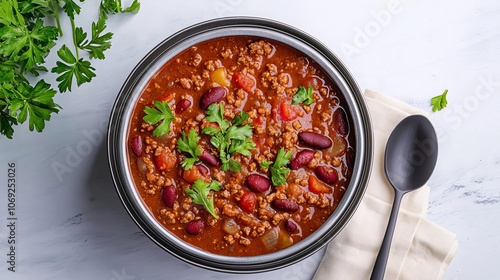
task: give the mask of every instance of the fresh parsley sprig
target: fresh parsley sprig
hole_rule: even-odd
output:
[[[184,152],[191,156],[183,158],[181,162],[181,166],[186,170],[190,170],[195,163],[200,161],[198,157],[202,154],[198,141],[201,139],[197,133],[195,129],[190,129],[189,133],[186,137],[186,133],[182,130],[181,135],[177,142],[177,147],[179,151]]]
[[[2,116],[0,118],[0,131],[11,139],[13,131],[11,124],[16,124],[16,122],[23,123],[28,119],[29,129],[32,130],[36,129],[39,133],[45,128],[45,121],[49,121],[52,113],[57,113],[61,107],[54,103],[53,98],[56,93],[45,81],[41,80],[32,88],[27,82],[22,82],[17,84],[18,87],[4,88],[8,90],[3,94],[7,94],[9,104],[10,116],[2,112]],[[1,101],[1,93],[0,95],[0,108],[7,105],[7,103]],[[15,115],[11,114],[16,111]]]
[[[193,184],[190,189],[186,187],[185,191],[192,199],[194,203],[201,205],[216,219],[220,218],[215,212],[213,195],[209,197],[210,190],[219,191],[223,186],[217,181],[213,180],[209,183],[199,179],[197,179]]]
[[[309,105],[315,102],[313,95],[313,88],[314,87],[310,86],[306,89],[304,86],[299,86],[299,87],[292,99],[292,104],[295,105],[302,103],[304,105]]]
[[[159,137],[166,134],[170,133],[170,124],[175,119],[168,104],[166,101],[153,101],[155,108],[147,106],[145,107],[144,112],[146,114],[143,118],[143,120],[152,125],[160,123],[153,132],[153,136]]]
[[[432,110],[433,112],[442,110],[442,109],[446,107],[448,102],[447,101],[447,97],[448,89],[446,89],[443,93],[443,94],[436,96],[431,99]]]
[[[54,73],[60,74],[56,79],[57,82],[59,82],[58,87],[60,92],[71,91],[72,82],[74,77],[78,86],[89,82],[96,76],[94,67],[92,67],[90,62],[81,58],[75,57],[73,53],[69,49],[66,45],[63,45],[59,51],[57,52],[59,57],[62,61],[57,61],[55,65],[58,65],[50,70]]]
[[[286,182],[286,176],[290,171],[290,169],[286,167],[289,162],[290,159],[292,154],[289,150],[287,153],[283,147],[281,147],[278,152],[274,163],[270,168],[271,174],[271,179],[273,186],[280,186],[285,184]]]
[[[91,64],[89,59],[104,59],[104,51],[111,47],[112,32],[105,32],[108,14],[128,12],[138,12],[140,5],[138,1],[134,0],[130,7],[125,8],[121,7],[121,0],[101,0],[97,22],[92,23],[90,38],[81,27],[77,27],[75,23],[76,16],[80,14],[81,10],[80,4],[85,0],[38,0],[34,1],[18,0],[1,0],[0,5],[0,133],[9,138],[13,138],[14,126],[28,121],[30,130],[42,131],[49,120],[52,113],[58,113],[61,107],[53,102],[56,91],[47,83],[43,80],[33,79],[42,72],[48,72],[45,59],[51,50],[56,44],[56,40],[64,34],[61,26],[60,15],[64,14],[68,16],[72,32],[71,36],[75,48],[72,52],[67,45],[62,45],[57,52],[59,60],[50,72],[56,73],[59,92],[71,91],[73,80],[79,86],[90,81],[96,76],[95,69]],[[81,51],[88,53],[89,60],[81,56]],[[54,27],[51,22],[56,22]]]
[[[224,171],[229,170],[236,172],[241,170],[241,165],[236,161],[230,158],[236,153],[246,156],[251,156],[251,149],[255,149],[255,144],[252,139],[252,127],[248,124],[242,124],[247,121],[249,117],[247,113],[242,111],[242,112],[234,117],[232,123],[224,119],[224,105],[212,104],[207,109],[206,121],[217,123],[220,128],[211,127],[207,127],[202,130],[202,133],[211,136],[210,141],[213,146],[219,150],[219,157],[222,163],[221,169]]]

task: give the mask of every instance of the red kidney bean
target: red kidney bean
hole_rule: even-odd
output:
[[[269,179],[261,175],[257,174],[251,174],[246,177],[245,183],[248,188],[255,192],[264,192],[270,189],[271,184]]]
[[[226,89],[222,87],[218,86],[210,89],[201,96],[199,104],[201,109],[205,110],[212,104],[217,102],[221,99],[226,95]]]
[[[314,157],[314,152],[310,150],[305,150],[298,152],[295,157],[295,158],[290,161],[290,167],[292,170],[296,170],[303,166],[304,166],[310,163]]]
[[[322,166],[318,165],[317,167],[316,165],[315,172],[316,174],[319,179],[328,184],[332,184],[336,182],[338,178],[338,176],[337,171],[333,168],[328,167],[326,166]]]
[[[132,138],[130,142],[132,150],[135,155],[139,157],[142,156],[143,144],[141,136],[136,136]]]
[[[182,99],[176,104],[176,108],[175,110],[176,114],[180,114],[189,109],[191,105],[191,101],[187,99]]]
[[[210,172],[210,171],[205,165],[201,164],[197,164],[195,165],[201,174],[201,175],[205,176],[209,176]]]
[[[290,219],[286,221],[285,220],[284,226],[286,231],[290,232],[291,233],[295,232],[297,229],[297,224]]]
[[[177,198],[176,190],[175,186],[171,185],[164,187],[162,193],[162,200],[163,204],[167,207],[172,208]]]
[[[297,211],[299,207],[297,203],[293,201],[286,199],[274,199],[271,203],[271,205],[274,209],[292,213]]]
[[[345,113],[342,109],[337,109],[334,114],[333,116],[334,126],[335,126],[337,131],[340,135],[345,136],[348,134],[348,126],[346,118]]]
[[[186,232],[191,235],[196,235],[200,234],[203,229],[204,229],[205,225],[203,221],[204,220],[193,220],[186,225]]]
[[[323,150],[331,147],[332,145],[332,140],[327,137],[323,135],[313,132],[300,132],[298,135],[299,140],[306,145],[312,148]]]
[[[219,164],[219,159],[213,154],[209,151],[207,150],[203,150],[202,154],[199,156],[197,157],[205,163],[213,167],[219,167],[220,163]]]

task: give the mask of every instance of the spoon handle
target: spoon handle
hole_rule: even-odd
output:
[[[372,272],[370,280],[382,280],[384,277],[386,267],[393,235],[396,223],[401,202],[404,193],[397,191],[395,193],[394,200],[389,220],[383,241],[378,255]]]

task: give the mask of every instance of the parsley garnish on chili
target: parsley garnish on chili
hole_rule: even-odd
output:
[[[310,86],[307,89],[303,86],[299,86],[299,87],[292,99],[292,104],[295,105],[302,103],[304,105],[309,105],[315,102],[312,92],[313,88],[314,87]]]
[[[186,133],[182,130],[181,135],[177,142],[177,148],[182,152],[188,153],[192,157],[187,157],[183,158],[181,162],[181,166],[186,170],[190,170],[195,163],[201,161],[197,158],[202,154],[198,142],[200,138],[195,129],[190,129],[189,133],[186,137]]]
[[[286,152],[285,151],[283,147],[281,147],[277,154],[274,164],[270,167],[271,173],[271,180],[273,185],[276,186],[280,186],[285,184],[286,182],[286,175],[290,172],[290,168],[284,167],[288,164],[292,154],[290,151]]]
[[[153,136],[158,137],[162,136],[162,135],[170,133],[170,124],[175,119],[168,104],[166,101],[154,101],[155,108],[147,106],[145,107],[144,111],[146,115],[143,118],[143,120],[152,125],[154,125],[161,122],[155,129],[153,132]]]
[[[213,196],[208,197],[210,190],[219,191],[223,186],[217,181],[213,180],[209,183],[202,180],[198,179],[192,185],[191,189],[187,188],[185,191],[192,199],[194,203],[201,205],[216,219],[220,217],[215,213],[214,204],[214,200]]]
[[[224,171],[229,170],[236,172],[241,170],[241,166],[240,163],[232,159],[233,154],[238,153],[249,157],[251,154],[250,150],[255,149],[255,144],[252,139],[252,127],[248,124],[242,124],[248,120],[248,115],[246,112],[242,112],[234,117],[233,122],[231,123],[223,118],[224,114],[224,105],[213,104],[208,107],[206,112],[207,114],[206,120],[210,122],[214,122],[218,124],[219,128],[211,127],[207,127],[202,130],[202,133],[211,136],[210,143],[219,150],[219,157],[222,163],[221,169]]]

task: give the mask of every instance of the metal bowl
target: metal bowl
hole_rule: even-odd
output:
[[[167,38],[146,55],[132,71],[119,92],[110,116],[107,144],[108,148],[108,158],[113,180],[118,194],[131,217],[146,235],[159,246],[180,259],[197,266],[217,271],[247,273],[261,272],[281,268],[304,259],[321,249],[342,230],[356,210],[366,190],[372,161],[372,132],[368,111],[359,88],[350,73],[341,61],[323,44],[309,35],[291,26],[267,19],[244,17],[233,17],[212,20],[193,25]],[[140,94],[152,76],[170,59],[191,46],[200,42],[219,37],[241,35],[267,38],[286,44],[299,50],[317,63],[325,75],[339,86],[351,129],[354,133],[355,159],[351,180],[339,205],[327,221],[315,232],[303,240],[287,248],[273,253],[251,257],[233,257],[218,255],[201,250],[181,240],[162,226],[155,218],[143,202],[132,179],[127,157],[127,138],[132,111]]]

